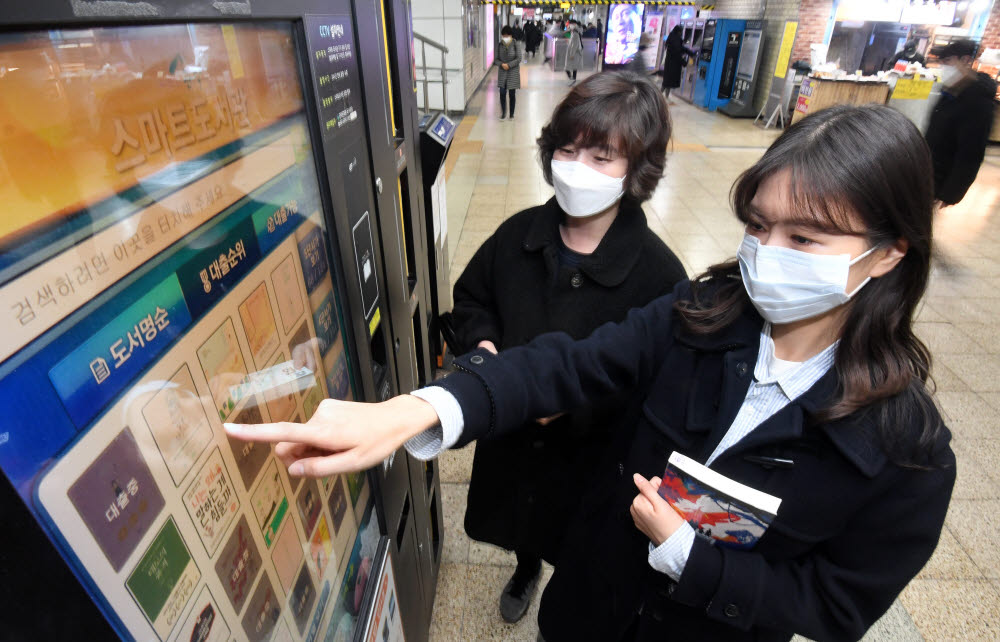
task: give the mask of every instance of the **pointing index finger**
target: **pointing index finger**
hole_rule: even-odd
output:
[[[302,442],[311,443],[310,436],[315,435],[315,430],[303,424],[288,422],[281,422],[277,423],[247,424],[224,423],[223,426],[229,436],[244,441],[267,442]]]

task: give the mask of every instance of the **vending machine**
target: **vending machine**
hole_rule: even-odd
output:
[[[693,103],[698,106],[713,111],[729,102],[736,76],[736,72],[746,21],[730,19],[711,19],[706,22],[704,34],[701,44],[693,96]]]
[[[690,56],[688,64],[682,71],[681,84],[678,95],[688,102],[694,102],[694,93],[698,75],[698,56]],[[704,35],[706,21],[691,19],[682,23],[684,43],[685,48],[690,51],[700,52],[702,40]]]
[[[393,623],[411,639],[426,639],[441,544],[436,468],[398,452],[370,472],[313,479],[291,477],[271,446],[230,440],[221,423],[306,422],[325,399],[377,401],[426,381],[426,276],[415,110],[408,71],[408,3],[293,0],[219,3],[42,2],[0,10],[0,158],[0,296],[7,316],[0,344],[0,508],[12,532],[3,557],[4,635],[28,639],[245,640],[359,640],[374,622]],[[399,607],[374,616],[390,591]]]
[[[747,21],[743,36],[732,94],[729,103],[720,107],[720,111],[732,117],[752,117],[758,112],[753,108],[755,86],[761,62],[764,40],[764,22],[756,21]]]

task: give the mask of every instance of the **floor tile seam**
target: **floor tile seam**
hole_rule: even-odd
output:
[[[976,466],[980,469],[979,473],[985,476],[994,486],[1000,493],[1000,478],[991,473],[990,466],[979,457],[979,451],[971,447],[975,444],[967,444],[970,449],[966,453],[973,461]],[[964,449],[966,442],[990,440],[989,438],[961,437],[959,437],[960,448]],[[967,499],[961,499],[956,501],[1000,501],[1000,498],[969,498]]]
[[[957,535],[954,528],[945,523],[942,529],[948,533],[956,543],[961,551],[965,556],[965,560],[981,575],[977,578],[941,578],[925,577],[920,579],[936,579],[962,581],[975,581],[981,579],[989,579],[986,574],[967,549]],[[938,544],[940,547],[940,538]]]
[[[482,562],[473,562],[470,558],[469,565],[472,566],[490,567],[497,568],[515,568],[517,563],[506,563],[488,562],[490,561]]]
[[[460,636],[464,634],[465,617],[467,609],[467,601],[466,597],[468,593],[468,575],[467,571],[468,563],[466,562],[461,564],[462,568],[462,589],[461,593],[462,599],[462,603],[460,611],[459,634]]]
[[[972,584],[983,584],[991,587],[998,598],[1000,598],[1000,588],[997,588],[993,579],[985,577],[981,579],[977,578],[961,579],[933,578],[915,578],[910,582],[933,583],[937,584],[946,583],[954,583],[958,582]],[[903,605],[904,610],[912,617],[912,613]]]

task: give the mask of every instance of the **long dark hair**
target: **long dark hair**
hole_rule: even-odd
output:
[[[927,285],[930,270],[933,212],[933,174],[929,150],[919,131],[907,118],[886,106],[833,106],[798,122],[777,139],[758,162],[739,176],[730,193],[735,216],[746,223],[750,204],[762,182],[780,172],[790,170],[794,211],[813,215],[824,227],[853,234],[852,221],[861,220],[871,247],[889,245],[902,238],[909,243],[907,253],[889,273],[872,280],[854,296],[847,313],[834,361],[839,390],[829,406],[814,419],[828,423],[858,413],[872,413],[881,434],[884,450],[891,460],[904,465],[919,465],[931,450],[943,426],[926,386],[931,369],[931,354],[913,332],[912,318]],[[734,321],[750,303],[735,260],[713,266],[695,280],[692,300],[674,304],[685,327],[696,334],[717,332]]]

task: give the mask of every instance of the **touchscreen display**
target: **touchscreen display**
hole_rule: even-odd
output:
[[[0,398],[6,411],[0,430],[0,466],[121,635],[144,640],[333,639],[354,624],[365,554],[374,555],[369,488],[363,475],[307,480],[290,477],[269,446],[228,440],[222,422],[307,421],[324,398],[353,399],[352,353],[343,331],[348,312],[334,272],[338,255],[325,226],[291,23],[198,24],[81,29],[0,35],[0,193],[6,208],[0,220],[0,297],[6,317],[0,345]]]

